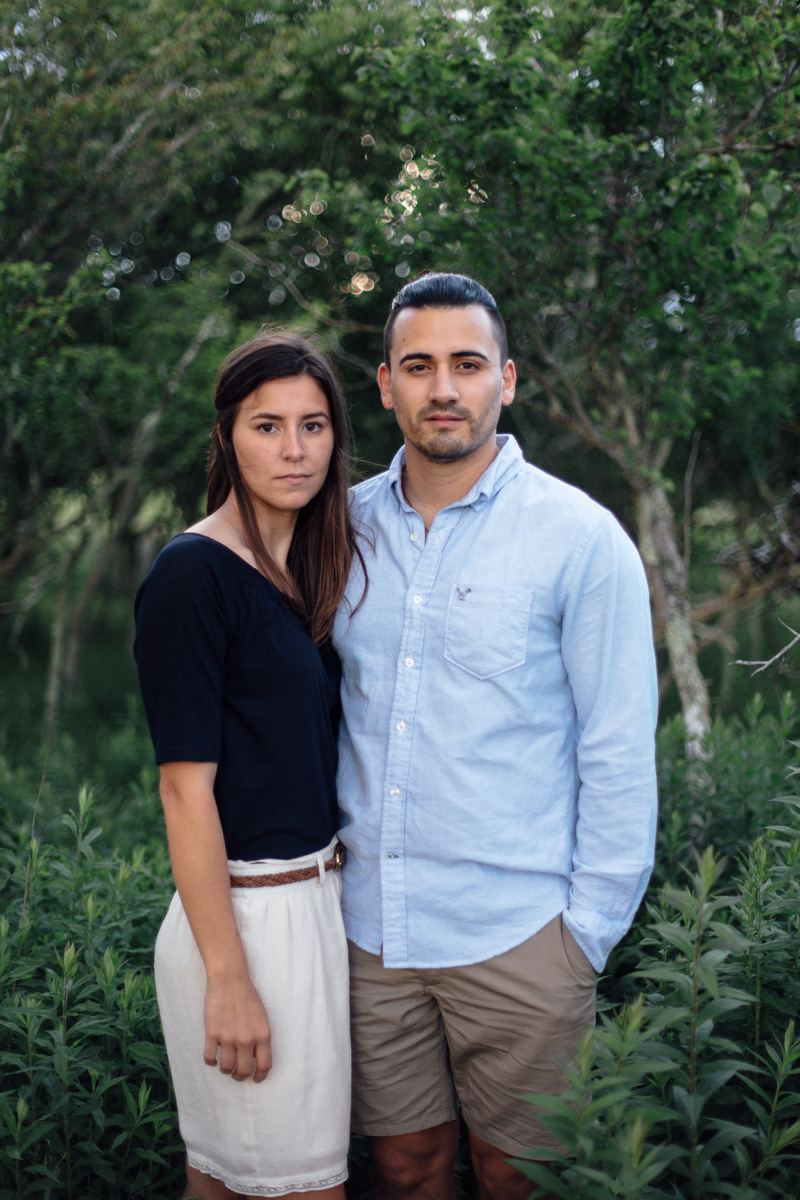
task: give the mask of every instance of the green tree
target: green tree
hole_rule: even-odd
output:
[[[370,36],[381,17],[390,26],[398,18],[370,3],[278,0],[262,11],[240,0],[224,6],[204,0],[190,8],[149,0],[104,5],[42,0],[36,5],[7,4],[0,19],[0,264],[5,372],[0,386],[0,602],[18,623],[43,595],[53,609],[46,727],[54,732],[64,686],[73,686],[92,600],[131,541],[146,536],[148,519],[159,534],[195,516],[200,492],[213,376],[221,354],[271,316],[284,313],[268,272],[258,275],[223,253],[234,223],[249,220],[256,197],[265,218],[284,207],[295,181],[321,171],[347,173],[360,155],[360,100],[352,64],[354,45]]]
[[[418,268],[431,266],[473,273],[494,291],[508,318],[523,382],[521,399],[609,458],[629,492],[641,551],[648,570],[657,625],[680,696],[690,745],[696,754],[709,727],[709,697],[698,664],[687,567],[689,542],[678,537],[680,508],[688,525],[698,436],[706,434],[695,480],[705,496],[748,495],[767,519],[781,506],[770,475],[789,434],[796,437],[799,291],[794,287],[800,243],[800,88],[800,17],[795,6],[751,1],[726,8],[681,0],[629,0],[604,7],[582,2],[553,8],[498,0],[490,8],[424,9],[420,30],[401,47],[379,46],[366,53],[361,79],[384,103],[383,127],[391,137],[390,116],[397,117],[400,170],[373,191],[371,222],[368,196],[339,188],[339,207],[349,203],[350,225],[314,217],[299,188],[296,210],[308,237],[326,237],[348,252],[349,277],[329,281],[329,310],[355,322],[386,306],[387,294]],[[755,560],[745,552],[732,595],[749,594],[742,581]],[[722,607],[718,599],[704,609],[707,618]]]
[[[522,7],[511,0],[447,11],[438,3],[381,4],[373,0],[274,0],[268,9],[200,0],[190,11],[158,0],[106,4],[11,1],[0,16],[0,262],[5,370],[0,389],[0,602],[18,623],[42,595],[53,609],[50,706],[55,714],[65,678],[74,680],[92,599],[137,540],[145,549],[196,511],[212,371],[225,349],[268,319],[305,321],[338,359],[351,397],[360,451],[371,464],[386,461],[397,435],[361,397],[371,390],[387,303],[399,284],[422,266],[466,270],[489,285],[507,313],[523,381],[516,425],[529,445],[548,419],[592,448],[592,470],[603,459],[612,506],[635,526],[651,580],[655,612],[695,749],[708,725],[708,693],[697,666],[697,644],[717,635],[724,608],[796,573],[800,498],[790,493],[797,435],[798,203],[798,14],[794,6],[750,0],[731,8],[669,0]],[[727,496],[745,531],[730,517],[727,593],[719,580],[691,611],[688,572],[692,496],[696,505]],[[722,549],[722,525],[703,533],[707,553]],[[564,473],[586,482],[586,470],[575,452]]]
[[[516,349],[533,401],[615,462],[633,493],[639,540],[691,743],[697,747],[709,728],[708,691],[697,667],[688,582],[669,489],[675,443],[707,424],[723,427],[753,464],[768,447],[777,423],[790,420],[799,355],[791,336],[791,287],[800,248],[798,14],[780,3],[736,5],[725,12],[712,4],[637,0],[602,11],[574,5],[561,16],[498,2],[485,23],[433,18],[422,50],[402,60],[387,54],[406,105],[405,124],[419,159],[436,165],[430,181],[408,177],[413,195],[391,211],[395,238],[418,223],[501,293],[516,333]],[[774,358],[761,353],[765,334]]]

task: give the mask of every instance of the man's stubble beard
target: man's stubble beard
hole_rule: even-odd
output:
[[[420,455],[429,461],[439,463],[456,462],[469,456],[479,449],[495,435],[501,406],[502,389],[500,389],[495,403],[486,415],[486,419],[479,427],[470,413],[456,407],[450,409],[433,406],[421,414],[413,428],[408,432],[404,432],[404,438]],[[466,442],[454,441],[452,435],[458,433],[458,429],[429,434],[428,439],[424,440],[419,437],[419,431],[425,429],[424,422],[426,418],[436,411],[448,412],[463,419],[468,425],[470,436]]]

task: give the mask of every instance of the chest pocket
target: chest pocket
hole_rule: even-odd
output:
[[[453,585],[448,603],[445,631],[444,658],[478,679],[486,679],[518,667],[525,662],[533,593],[531,589],[482,585]]]

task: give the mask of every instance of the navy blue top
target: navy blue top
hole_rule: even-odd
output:
[[[289,607],[278,588],[228,547],[199,534],[179,534],[160,552],[135,598],[136,637],[134,647],[144,704],[158,763],[185,761],[218,763],[214,790],[229,859],[291,858],[317,851],[329,843],[338,829],[335,783],[340,671],[339,662],[333,650],[321,655],[299,617]]]

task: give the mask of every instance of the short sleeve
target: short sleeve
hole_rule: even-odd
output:
[[[219,762],[222,738],[222,703],[226,652],[231,634],[232,617],[226,604],[222,579],[200,542],[171,542],[158,557],[135,598],[136,635],[134,649],[144,705],[158,764],[183,761]]]

